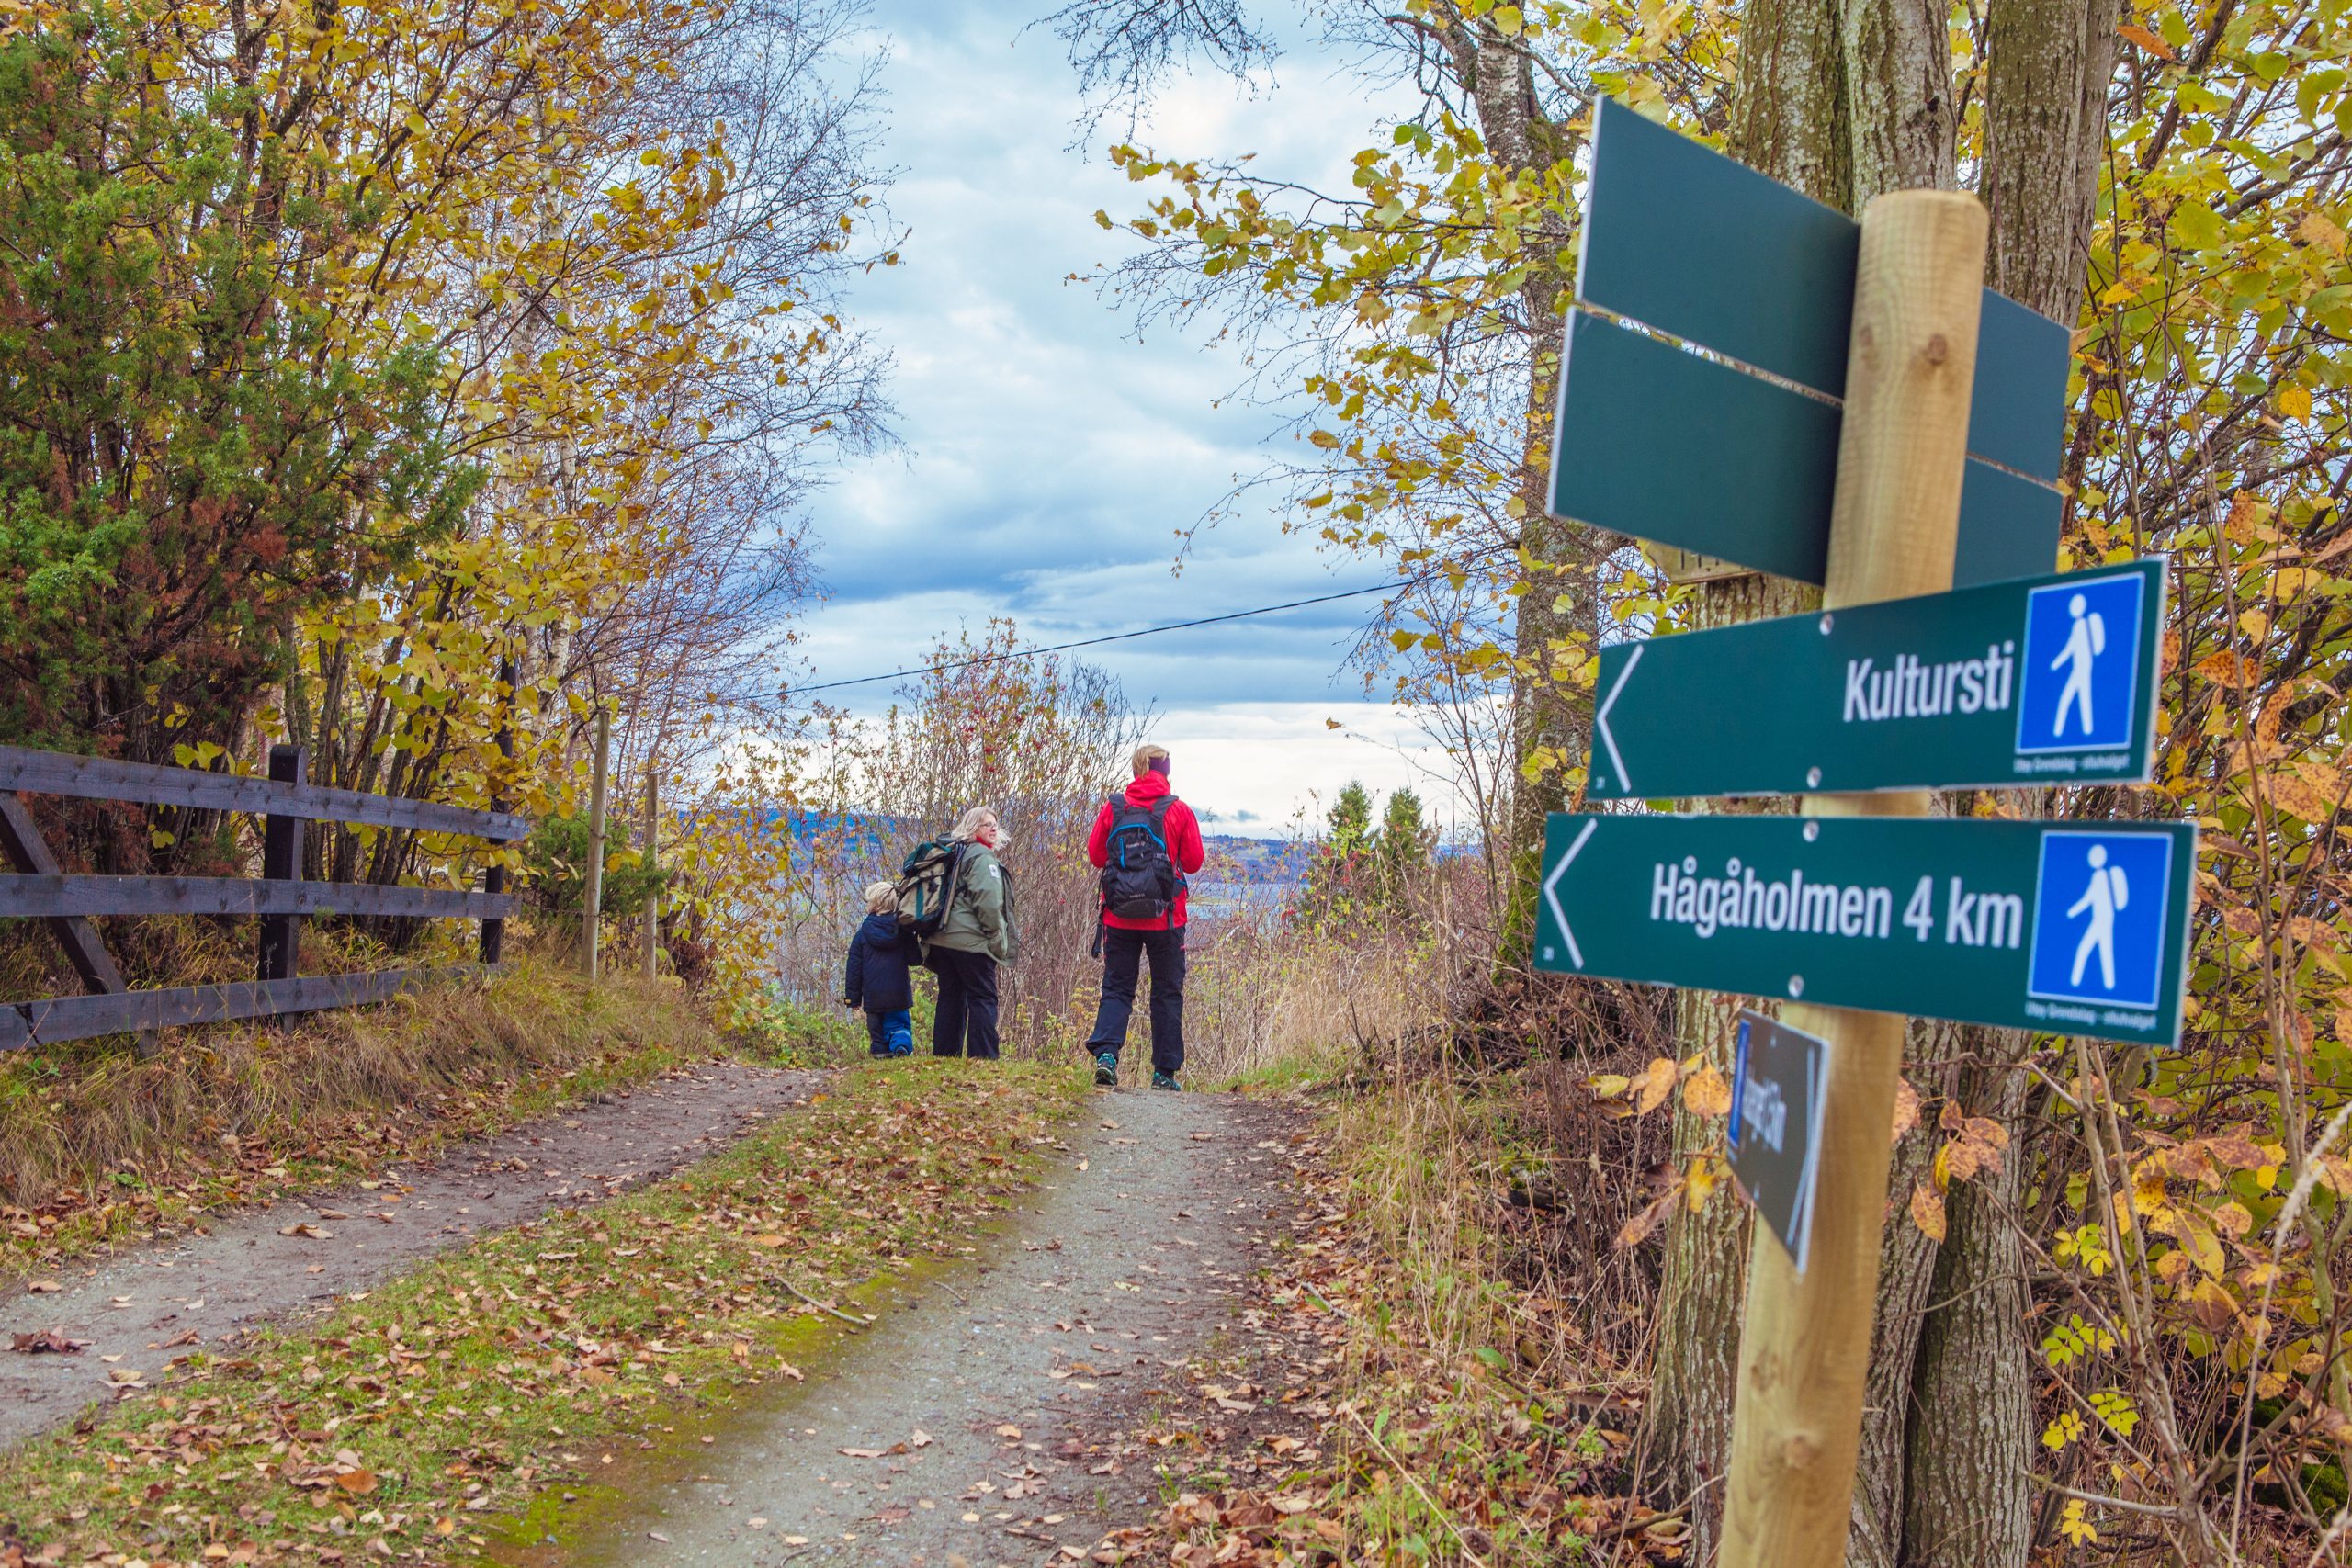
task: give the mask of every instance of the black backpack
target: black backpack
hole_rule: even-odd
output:
[[[1166,840],[1165,818],[1174,796],[1163,796],[1147,807],[1137,806],[1116,795],[1110,800],[1111,822],[1107,837],[1105,863],[1100,875],[1103,913],[1127,919],[1161,919],[1170,915],[1181,881]]]
[[[964,845],[958,841],[931,840],[918,845],[905,859],[896,887],[899,929],[922,939],[935,935],[945,919],[958,888]]]

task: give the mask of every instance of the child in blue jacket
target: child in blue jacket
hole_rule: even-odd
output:
[[[849,945],[843,1002],[865,1011],[872,1057],[896,1057],[910,1055],[913,1044],[911,1021],[912,984],[909,958],[913,938],[900,933],[896,912],[896,888],[890,882],[876,882],[865,890],[868,911]]]

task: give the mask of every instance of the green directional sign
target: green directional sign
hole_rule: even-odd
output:
[[[2178,1038],[2196,834],[2189,824],[2042,823],[1973,819],[1555,814],[1549,820],[1536,941],[1536,967],[1566,973],[2168,1045]]]
[[[2110,567],[1610,646],[1601,652],[1588,797],[1653,799],[1937,787],[1995,787],[2146,780],[2152,768],[2166,559],[2157,556]]]
[[[1854,220],[1606,99],[1599,110],[1577,297],[1564,347],[1549,508],[1554,514],[1803,581],[1824,581],[1859,240]],[[1986,289],[1980,320],[1953,582],[1964,586],[2049,571],[2054,564],[2062,503],[2058,479],[2069,355],[2065,328]]]

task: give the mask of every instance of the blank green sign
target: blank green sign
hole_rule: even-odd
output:
[[[1578,283],[1579,302],[1681,341],[1675,344],[1581,309],[1570,314],[1556,425],[1551,508],[1555,514],[1806,581],[1823,581],[1859,237],[1854,220],[1607,100],[1600,107]],[[2056,490],[2069,352],[2063,327],[1986,289],[1984,296],[1954,582],[1963,586],[2045,572],[2054,564],[2062,501]],[[1693,353],[1691,344],[1780,380]]]

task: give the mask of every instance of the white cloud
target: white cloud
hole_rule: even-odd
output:
[[[1227,704],[1170,711],[1154,734],[1171,752],[1171,780],[1211,832],[1277,837],[1312,829],[1347,783],[1361,782],[1378,797],[1403,787],[1421,795],[1430,819],[1442,829],[1453,827],[1451,796],[1442,781],[1449,773],[1446,757],[1416,727],[1410,716],[1386,704]],[[1326,721],[1337,718],[1344,728],[1334,731]]]
[[[889,197],[893,218],[909,230],[902,265],[870,274],[849,304],[859,322],[896,353],[904,451],[854,464],[815,506],[820,563],[832,599],[806,623],[801,650],[813,682],[880,673],[920,662],[934,636],[1010,614],[1035,641],[1075,640],[1365,585],[1384,575],[1375,560],[1328,559],[1260,505],[1199,537],[1181,574],[1171,573],[1183,534],[1267,459],[1278,413],[1222,400],[1245,374],[1237,357],[1161,332],[1141,341],[1083,278],[1119,256],[1123,242],[1092,220],[1138,211],[1145,193],[1102,158],[1069,150],[1081,107],[1057,39],[1021,27],[1048,7],[1030,0],[940,6],[933,0],[887,0],[876,21],[889,36],[888,162],[909,171]],[[1402,716],[1363,698],[1361,678],[1341,667],[1373,601],[1360,600],[1089,650],[1163,716],[1158,735],[1183,751],[1195,802],[1269,831],[1355,773],[1379,785],[1428,781],[1385,746],[1405,745]],[[1250,94],[1210,75],[1170,82],[1134,140],[1189,155],[1260,151],[1263,166],[1346,187],[1349,153],[1374,132],[1362,83],[1294,55],[1276,91]],[[892,689],[883,682],[831,694],[859,712],[887,705]]]

